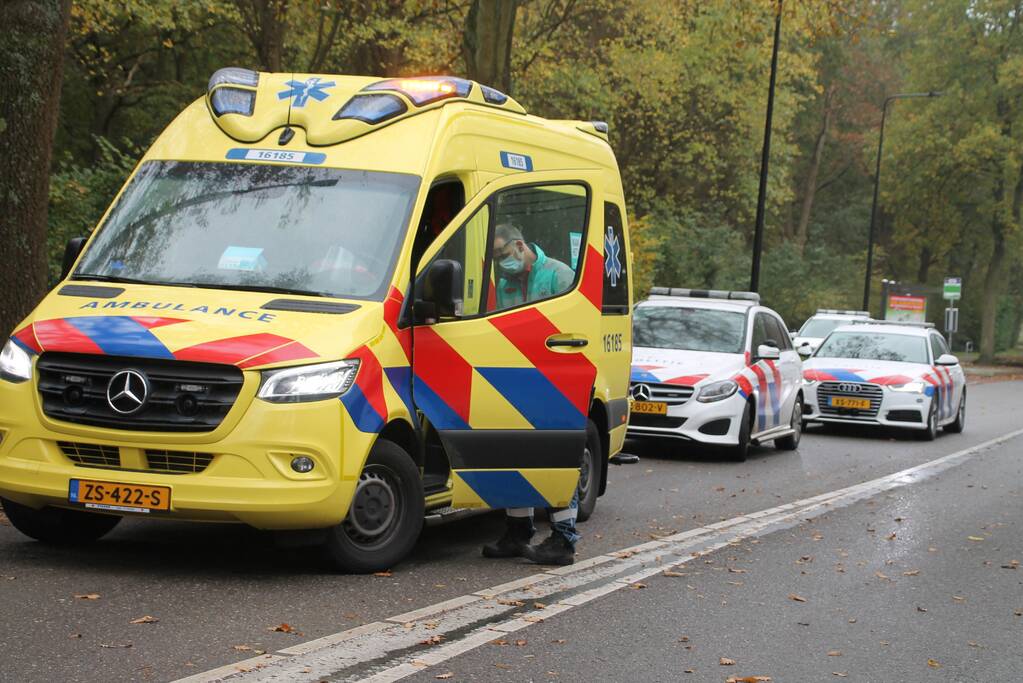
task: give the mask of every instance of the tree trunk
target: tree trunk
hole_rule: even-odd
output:
[[[817,180],[827,137],[834,111],[832,104],[835,92],[833,86],[826,91],[823,107],[823,121],[815,142],[814,148],[804,187],[803,200],[799,219],[794,237],[801,254],[804,250],[808,235],[808,228],[817,189]]]
[[[998,301],[999,295],[1003,288],[1002,273],[1005,256],[1005,235],[1004,228],[996,217],[992,226],[993,240],[992,255],[988,263],[984,283],[984,290],[982,296],[980,353],[979,363],[990,363],[994,361],[995,353],[995,337]]]
[[[258,57],[262,69],[272,72],[282,72],[283,48],[286,31],[289,0],[234,0],[241,15],[245,33],[249,39]]]
[[[0,36],[0,149],[4,149],[4,159],[0,167],[0,319],[0,339],[6,336],[31,310],[45,292],[47,281],[47,215],[50,166],[61,91],[65,39],[69,22],[70,0],[6,0],[0,7],[0,23],[4,28]]]
[[[506,93],[511,93],[511,54],[518,0],[473,0],[467,15],[463,38],[463,51],[468,77],[480,83],[494,87]]]

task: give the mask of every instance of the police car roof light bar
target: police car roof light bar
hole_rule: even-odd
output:
[[[656,295],[695,298],[709,298],[735,300],[742,300],[756,303],[760,303],[760,297],[758,293],[744,291],[710,290],[670,287],[652,287],[649,294]]]
[[[935,328],[934,323],[928,322],[905,321],[887,320],[869,320],[858,319],[850,321],[850,324],[870,325],[903,326],[923,328]]]
[[[871,315],[868,311],[847,310],[831,309],[817,309],[816,314],[844,315],[868,317]]]

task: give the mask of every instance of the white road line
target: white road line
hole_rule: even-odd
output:
[[[765,510],[744,515],[588,559],[571,566],[553,569],[304,643],[289,648],[180,679],[177,683],[316,681],[341,675],[344,680],[384,683],[400,680],[516,631],[605,596],[728,545],[782,529],[861,500],[932,477],[988,449],[1023,435],[1023,428],[994,439],[890,475]]]

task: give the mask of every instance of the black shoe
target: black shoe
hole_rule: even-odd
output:
[[[535,563],[546,565],[570,565],[574,563],[575,550],[573,544],[569,543],[561,534],[554,533],[538,545],[529,545],[523,551],[521,555]]]
[[[512,526],[508,526],[501,538],[496,541],[484,545],[482,549],[482,556],[489,558],[510,558],[522,556],[530,541],[533,534],[532,530]]]

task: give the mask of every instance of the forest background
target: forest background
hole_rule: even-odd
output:
[[[0,145],[7,167],[0,171],[0,259],[18,264],[0,273],[1,324],[11,328],[58,276],[64,243],[92,229],[146,147],[185,105],[203,94],[209,75],[227,64],[264,70],[380,75],[461,74],[508,92],[537,116],[607,121],[624,180],[632,229],[637,297],[654,285],[744,289],[748,288],[774,21],[780,5],[782,20],[761,278],[761,296],[795,328],[818,307],[860,309],[881,105],[887,96],[900,92],[941,91],[942,97],[893,101],[889,106],[881,175],[872,310],[879,315],[881,278],[898,280],[906,290],[930,294],[929,317],[940,324],[942,278],[963,277],[959,342],[972,341],[986,357],[1018,343],[1023,313],[1023,0],[771,0],[80,0],[10,0],[0,12],[7,31],[0,43]]]

